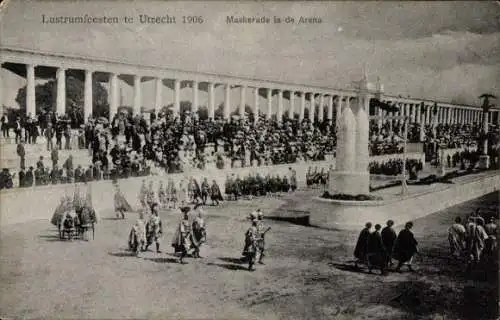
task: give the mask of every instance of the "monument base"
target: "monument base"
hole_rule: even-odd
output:
[[[356,172],[336,171],[332,171],[330,174],[328,190],[329,194],[346,194],[350,195],[369,194],[370,181],[370,177],[368,172]]]
[[[479,168],[482,169],[488,169],[490,165],[490,157],[487,155],[481,155],[479,158]]]

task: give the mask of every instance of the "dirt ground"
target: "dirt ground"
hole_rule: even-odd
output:
[[[137,213],[129,213],[126,220],[114,220],[114,212],[103,212],[93,241],[59,241],[56,228],[46,221],[14,225],[1,229],[0,244],[0,318],[105,318],[212,319],[495,319],[498,306],[498,271],[465,275],[464,266],[450,259],[448,254],[447,229],[456,215],[465,216],[477,207],[498,216],[499,193],[495,193],[417,220],[413,229],[422,250],[415,263],[415,272],[390,273],[386,276],[353,270],[352,253],[358,232],[330,231],[278,221],[265,220],[272,229],[266,236],[268,252],[265,265],[250,273],[239,260],[243,243],[243,235],[249,224],[245,216],[258,207],[268,214],[286,203],[286,198],[262,198],[227,203],[220,207],[207,207],[208,242],[202,249],[203,259],[189,259],[186,265],[178,264],[170,243],[181,213],[161,211],[165,231],[161,253],[145,252],[138,259],[126,250],[129,230],[137,217]],[[294,200],[308,201],[312,192],[303,191],[294,195]]]

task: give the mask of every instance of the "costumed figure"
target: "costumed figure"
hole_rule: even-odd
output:
[[[197,181],[193,178],[191,178],[189,188],[190,198],[189,198],[192,203],[197,203],[198,199],[201,199],[201,189]]]
[[[192,247],[194,251],[192,256],[196,258],[201,258],[200,254],[200,250],[201,246],[206,240],[206,226],[205,222],[203,218],[203,210],[199,206],[194,209],[198,212],[196,217],[193,220],[192,224],[191,241]]]
[[[375,231],[369,234],[367,241],[366,259],[368,264],[368,270],[370,274],[374,266],[380,268],[382,275],[386,274],[385,267],[387,263],[386,251],[383,243],[382,238],[380,233],[381,225],[377,224],[375,226]]]
[[[467,233],[465,227],[462,225],[460,217],[457,217],[454,224],[448,229],[448,238],[450,246],[450,252],[452,256],[459,259],[465,257],[465,248]]]
[[[212,203],[216,205],[219,205],[220,201],[223,201],[223,197],[220,189],[216,181],[217,180],[213,180],[210,192]]]
[[[129,242],[128,240],[129,249],[134,252],[138,255],[140,250],[144,252],[146,243],[146,227],[144,222],[144,218],[142,213],[140,213],[138,218],[131,230],[129,236]]]
[[[116,216],[117,219],[123,219],[125,218],[124,214],[125,212],[129,212],[133,211],[130,205],[125,198],[118,184],[116,184],[116,188],[114,198],[114,204]]]
[[[91,197],[87,197],[86,201],[81,211],[78,215],[79,224],[78,231],[79,235],[81,235],[84,240],[88,241],[87,235],[90,229],[92,229],[92,238],[95,239],[95,225],[98,221],[98,217],[94,209],[92,204]]]
[[[262,209],[257,209],[257,219],[258,221],[257,226],[258,230],[258,234],[260,238],[257,242],[258,246],[259,253],[259,258],[258,263],[260,264],[264,264],[263,259],[265,256],[265,235],[271,228],[272,227],[265,228],[263,221],[263,214],[261,210]]]
[[[145,250],[148,250],[149,244],[150,246],[154,241],[156,245],[156,252],[160,254],[160,242],[162,234],[162,222],[159,216],[158,211],[158,204],[154,203],[151,207],[152,214],[149,220],[146,225],[147,244],[146,245]]]
[[[64,239],[66,235],[68,238],[68,240],[72,240],[74,235],[75,235],[77,226],[80,224],[79,219],[78,221],[78,216],[74,210],[67,210],[63,218],[62,225],[62,239]]]
[[[366,264],[366,260],[367,248],[368,237],[371,233],[370,230],[372,226],[372,222],[367,222],[364,229],[360,232],[354,252],[354,256],[357,260],[355,262],[355,267],[357,268],[359,263],[363,264]]]
[[[204,179],[201,186],[201,198],[203,205],[205,205],[207,200],[210,193],[210,186],[206,177]]]
[[[54,226],[58,227],[58,230],[60,238],[62,238],[62,223],[64,219],[65,215],[69,209],[69,205],[73,206],[70,204],[72,203],[68,203],[67,199],[65,196],[61,196],[60,202],[54,211],[53,216],[52,214],[51,222]]]
[[[191,222],[189,218],[190,207],[181,207],[181,211],[183,216],[179,224],[173,239],[172,244],[175,253],[180,253],[180,257],[179,262],[184,265],[185,261],[183,260],[190,252],[192,247],[191,240]]]
[[[144,180],[143,179],[142,184],[139,193],[139,200],[142,207],[145,207],[146,205],[147,194],[146,181]]]
[[[153,188],[153,181],[150,181],[149,187],[146,194],[146,202],[149,208],[151,208],[154,203],[155,205],[155,194]]]
[[[257,228],[258,221],[256,218],[252,218],[251,227],[246,231],[245,236],[245,244],[244,249],[242,254],[248,262],[248,268],[251,272],[255,270],[254,266],[255,264],[256,258],[259,252],[259,246],[258,242],[260,239],[258,227]]]
[[[412,267],[412,263],[413,257],[418,251],[418,243],[414,237],[413,233],[410,231],[414,224],[411,222],[407,222],[404,229],[400,231],[396,240],[394,248],[394,258],[399,261],[396,271],[399,271],[403,264],[407,265],[409,270],[413,271]]]
[[[161,208],[165,208],[167,206],[168,200],[166,192],[163,185],[163,182],[160,182],[160,185],[158,191],[158,198],[160,205]]]

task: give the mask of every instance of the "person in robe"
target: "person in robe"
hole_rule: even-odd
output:
[[[360,263],[362,264],[366,263],[366,256],[368,236],[369,236],[371,232],[372,224],[371,222],[367,222],[362,230],[359,235],[354,252],[354,257],[356,258],[355,265],[356,269]]]
[[[172,180],[171,190],[170,188],[169,204],[169,208],[171,208],[176,209],[176,208],[178,201],[178,190]]]
[[[394,222],[393,220],[388,220],[386,224],[386,227],[383,228],[381,232],[382,242],[384,246],[386,253],[387,260],[386,267],[392,266],[392,256],[394,244],[397,237],[396,233],[393,228]]]
[[[386,274],[385,267],[387,263],[387,256],[386,258],[387,253],[384,246],[380,232],[381,228],[381,224],[375,224],[375,231],[368,235],[366,253],[366,258],[368,265],[368,270],[370,274],[373,267],[377,267],[381,269],[380,270],[382,275]]]
[[[142,207],[145,207],[146,205],[147,190],[146,185],[146,181],[144,180],[143,179],[142,184],[139,193],[138,197]]]
[[[130,205],[127,201],[120,188],[118,184],[116,184],[115,187],[114,204],[116,216],[117,219],[125,219],[125,212],[131,212],[132,210],[131,206]]]
[[[160,254],[160,243],[161,237],[163,233],[163,229],[162,222],[159,216],[158,209],[158,204],[154,203],[151,207],[151,211],[152,213],[150,218],[146,225],[147,245],[146,243],[145,251],[147,251],[149,246],[155,241],[156,247],[156,252]]]
[[[215,179],[214,181],[213,179],[211,187],[210,192],[212,203],[218,206],[220,202],[224,200],[220,189]]]
[[[260,208],[256,210],[257,220],[257,224],[258,234],[260,238],[257,243],[258,245],[259,256],[258,263],[260,264],[264,264],[263,259],[265,256],[265,234],[272,228],[268,227],[267,229],[263,221],[263,213]]]
[[[398,273],[403,265],[407,265],[409,270],[413,271],[412,265],[412,261],[415,254],[418,253],[418,243],[415,238],[411,230],[413,226],[413,222],[410,221],[405,224],[405,228],[399,233],[395,243],[394,250],[394,256],[398,263],[396,270]]]
[[[158,191],[158,198],[160,205],[161,208],[165,208],[167,206],[168,200],[165,189],[164,188],[163,183],[161,180],[160,183]]]
[[[490,259],[497,260],[498,254],[498,249],[497,238],[498,228],[495,222],[495,218],[494,217],[490,217],[488,224],[485,225],[485,230],[488,236],[486,240],[485,246],[485,250],[488,254]]]
[[[469,223],[467,231],[468,233],[468,239],[469,243],[468,248],[469,263],[469,267],[473,267],[477,265],[481,261],[482,253],[485,247],[485,242],[489,235],[485,232],[483,220],[475,218],[471,219],[473,223]]]
[[[290,177],[289,182],[290,180],[290,188],[293,193],[297,188],[297,184],[296,171],[290,167],[289,166]]]
[[[153,188],[153,181],[150,181],[149,186],[146,193],[146,202],[149,208],[150,207],[156,203],[155,198],[155,194]]]
[[[204,212],[200,205],[195,208],[196,216],[193,220],[192,225],[191,241],[194,252],[193,253],[193,257],[197,258],[201,258],[200,253],[201,246],[206,240],[206,226],[205,222],[203,218]]]
[[[179,182],[179,186],[177,190],[177,199],[180,207],[182,207],[186,205],[188,200],[187,191],[188,190],[186,184],[184,180],[183,179]]]
[[[190,201],[191,199],[192,203],[197,203],[200,199],[201,201],[201,189],[196,179],[192,178],[191,181],[192,181],[191,188],[191,196]]]
[[[146,227],[144,221],[144,217],[142,213],[139,213],[139,217],[136,221],[130,232],[129,237],[129,249],[134,252],[135,252],[138,257],[140,251],[145,251],[146,239]]]
[[[203,205],[205,205],[207,200],[210,193],[210,186],[206,177],[204,179],[201,186],[201,198]]]
[[[83,239],[87,241],[89,240],[88,233],[91,228],[92,230],[94,239],[94,226],[98,221],[96,212],[92,205],[91,198],[87,196],[87,198],[81,212],[78,216],[79,220],[79,231]]]
[[[191,222],[189,216],[190,207],[181,207],[182,216],[183,215],[172,241],[172,245],[175,253],[180,253],[179,263],[183,264],[185,263],[184,259],[191,251],[191,232],[192,227]]]
[[[259,252],[259,247],[258,242],[260,239],[258,227],[258,219],[252,219],[250,228],[246,231],[245,236],[245,244],[244,249],[242,254],[248,262],[248,271],[255,271],[255,264],[256,258]]]
[[[233,181],[232,177],[228,175],[226,178],[225,187],[225,194],[229,197],[229,201],[232,197],[233,193]]]
[[[450,254],[454,257],[459,259],[464,257],[465,255],[467,233],[465,228],[462,222],[460,217],[457,217],[454,224],[448,229],[448,238],[450,246]]]

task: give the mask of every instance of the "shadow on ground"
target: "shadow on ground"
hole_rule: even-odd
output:
[[[215,266],[223,268],[229,270],[248,270],[247,268],[239,264],[229,264],[211,263],[207,263],[207,265],[211,266]]]
[[[145,258],[145,260],[151,261],[157,263],[179,263],[179,261],[178,259],[170,258],[159,257],[157,258]]]

